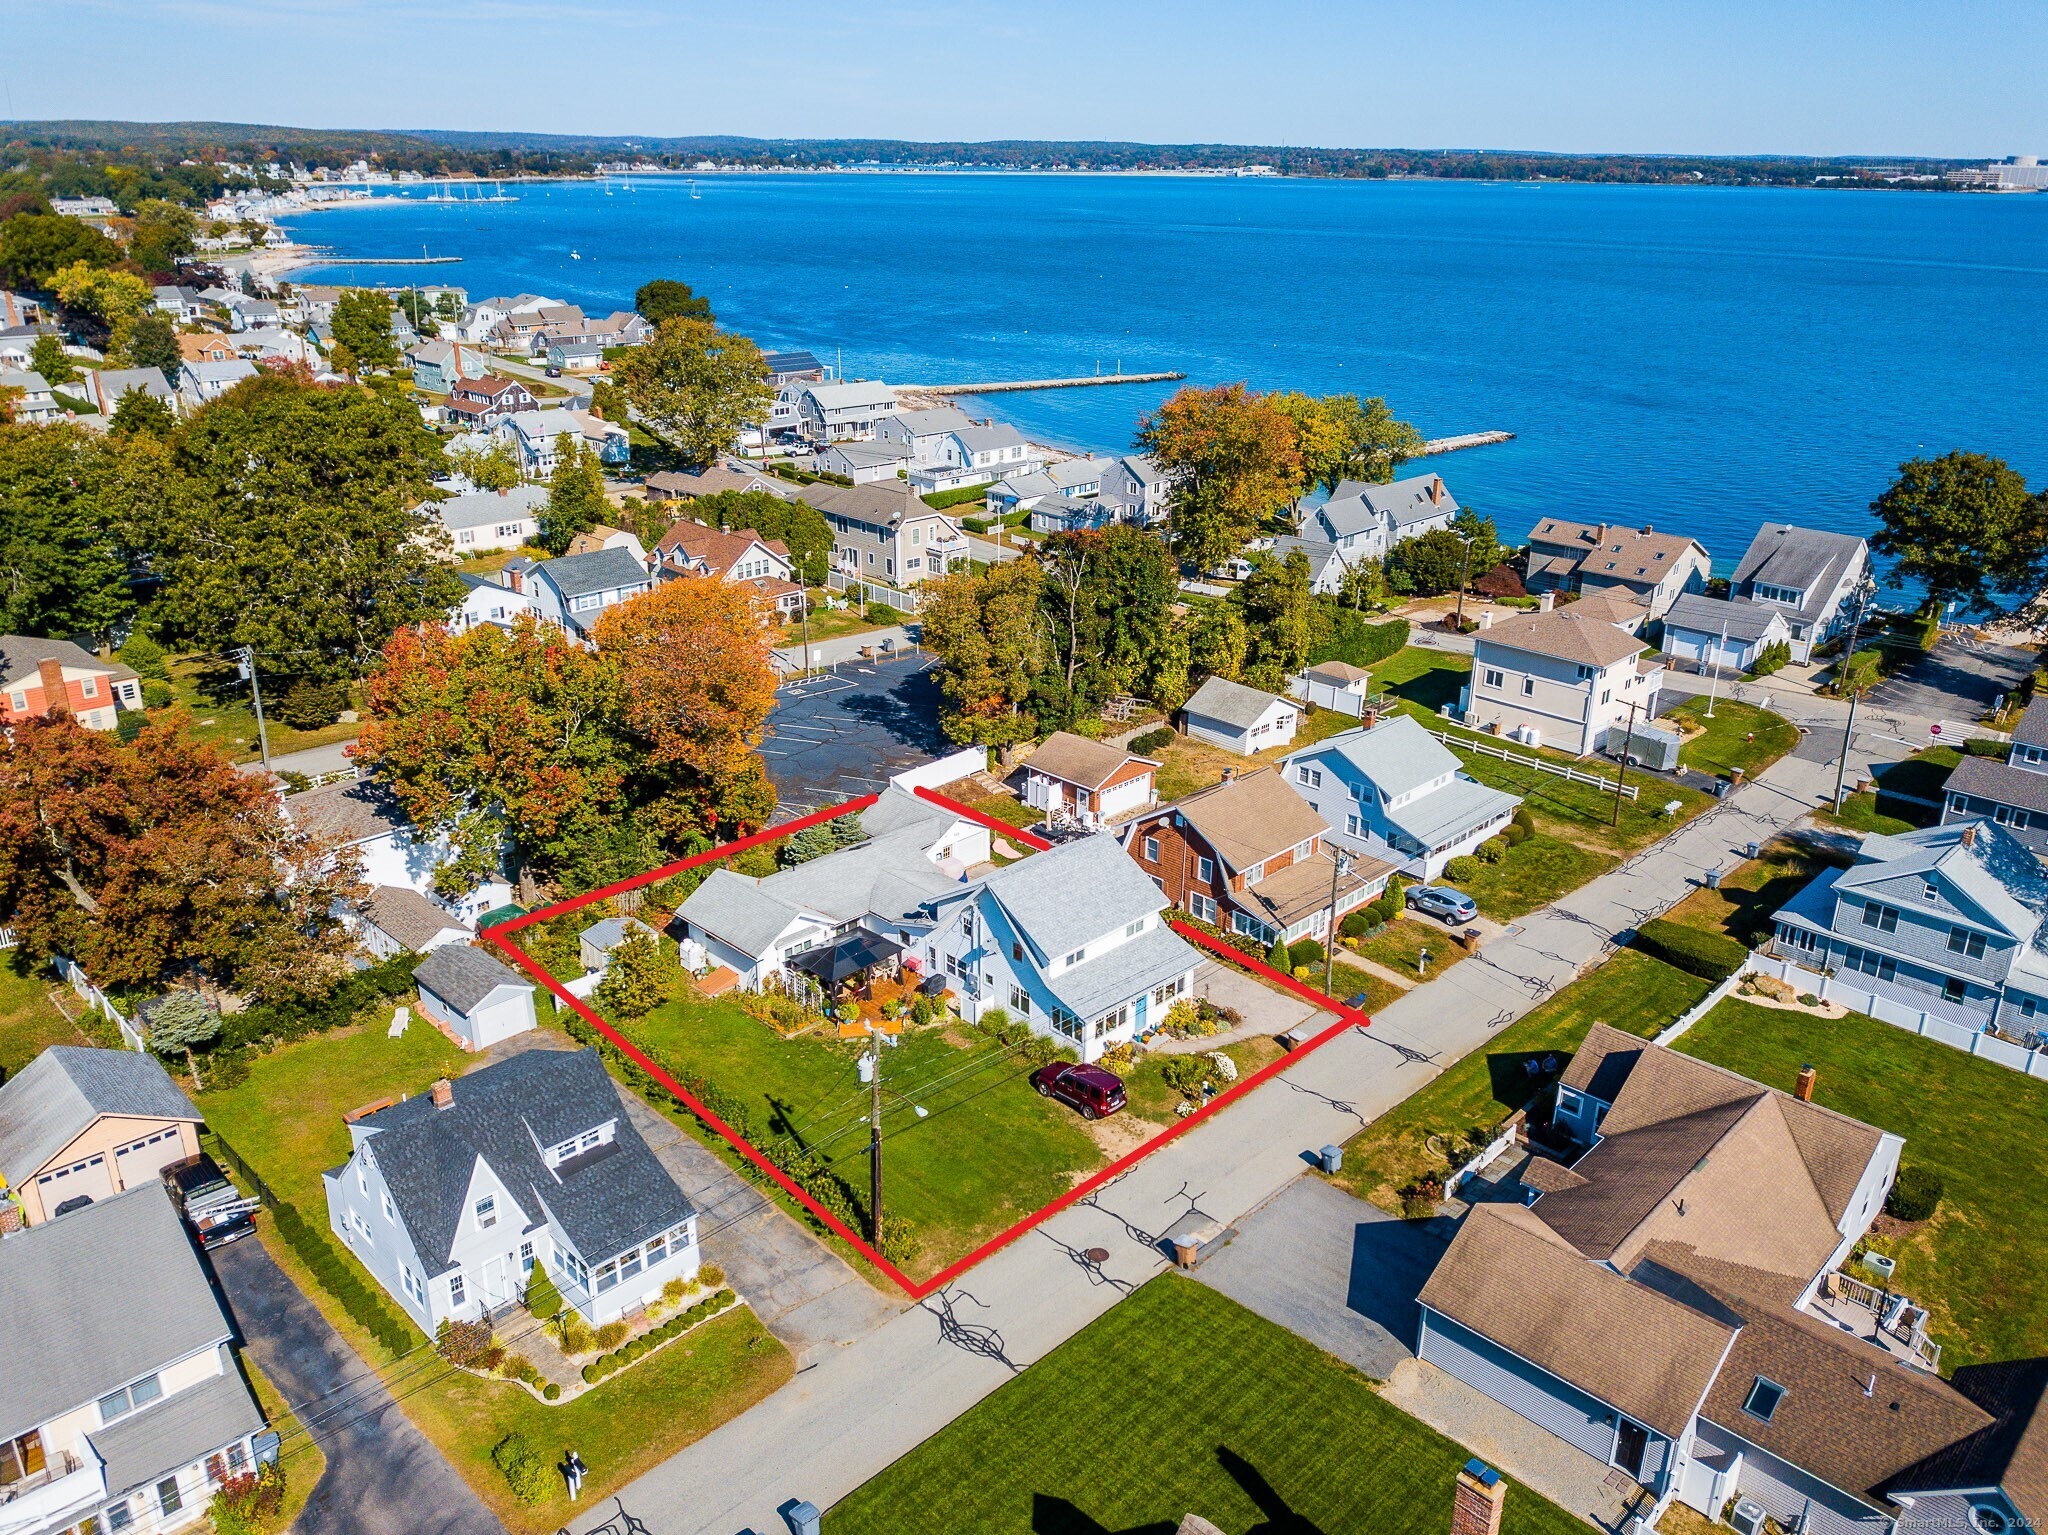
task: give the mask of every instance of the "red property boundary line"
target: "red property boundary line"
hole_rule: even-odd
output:
[[[887,1276],[912,1300],[919,1302],[1067,1208],[1087,1198],[1146,1157],[1209,1118],[1348,1029],[1369,1027],[1370,1018],[1220,940],[1171,918],[1168,925],[1186,940],[1310,1001],[1317,1009],[1337,1013],[1337,1021],[1052,1201],[1001,1232],[921,1283],[913,1280],[797,1184],[581,999],[574,996],[516,943],[511,936],[525,928],[750,848],[769,845],[797,832],[873,806],[879,797],[871,793],[483,929],[481,935],[575,1012],[799,1204]],[[925,788],[917,788],[915,795],[1040,851],[1052,844]]]

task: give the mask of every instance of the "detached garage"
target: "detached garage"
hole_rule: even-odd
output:
[[[13,1194],[24,1224],[36,1225],[79,1199],[91,1203],[157,1180],[165,1167],[198,1154],[199,1113],[155,1057],[132,1051],[55,1045],[0,1086],[0,1179]]]
[[[504,965],[478,949],[464,945],[450,945],[433,950],[412,973],[419,990],[420,1012],[468,1051],[481,1049],[537,1026],[532,985]]]
[[[1784,614],[1779,608],[1742,599],[1727,600],[1692,594],[1679,597],[1664,617],[1662,652],[1675,666],[1745,672],[1752,668],[1761,652],[1773,644],[1790,644],[1791,630]]]
[[[1183,708],[1183,730],[1191,737],[1245,756],[1292,742],[1301,716],[1300,706],[1285,698],[1212,676],[1189,698]]]

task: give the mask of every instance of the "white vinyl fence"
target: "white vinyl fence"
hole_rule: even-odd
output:
[[[53,963],[60,977],[68,983],[79,998],[115,1023],[129,1046],[138,1051],[146,1049],[142,1033],[119,1010],[102,990],[92,983],[82,968],[74,962],[62,956],[55,956]]]
[[[1610,792],[1615,790],[1614,780],[1564,764],[1527,756],[1487,742],[1434,729],[1427,732],[1449,747],[1468,750],[1555,775],[1570,781],[1589,784]],[[1640,789],[1635,784],[1625,784],[1620,791],[1624,797],[1632,801],[1639,798]]]

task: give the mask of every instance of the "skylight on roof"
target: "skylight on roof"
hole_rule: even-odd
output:
[[[1769,1423],[1786,1393],[1786,1388],[1758,1374],[1754,1379],[1751,1389],[1743,1406],[1745,1412],[1761,1421]]]

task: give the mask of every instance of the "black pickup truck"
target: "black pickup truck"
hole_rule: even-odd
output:
[[[244,1197],[209,1156],[203,1154],[165,1167],[163,1177],[173,1197],[201,1247],[209,1249],[235,1241],[254,1230],[253,1213],[261,1207],[258,1200]]]

